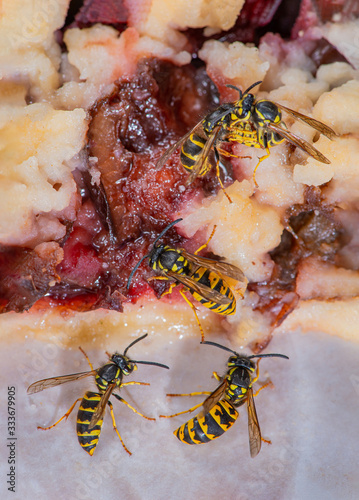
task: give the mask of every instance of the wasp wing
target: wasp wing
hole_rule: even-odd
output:
[[[212,270],[218,273],[229,277],[239,282],[245,283],[246,279],[244,273],[237,267],[231,264],[224,262],[218,261],[208,258],[189,253],[185,250],[181,249],[182,255],[189,261]]]
[[[200,283],[196,281],[192,278],[185,275],[181,275],[171,271],[166,271],[166,275],[167,275],[174,279],[203,297],[205,299],[209,301],[215,302],[222,305],[228,304],[232,301],[228,296],[223,295],[207,286]]]
[[[74,381],[90,376],[96,376],[96,370],[89,371],[73,374],[56,377],[49,378],[40,380],[30,385],[27,390],[27,394],[33,394],[41,391],[48,388],[53,387],[69,382]]]
[[[252,388],[249,388],[247,392],[247,399],[248,421],[249,442],[251,458],[254,458],[259,452],[261,448],[261,433],[254,401]]]
[[[191,173],[186,181],[186,185],[191,184],[199,174],[203,166],[205,161],[209,161],[209,154],[213,145],[215,143],[220,130],[220,126],[211,135],[208,139],[197,160],[191,169]]]
[[[337,135],[335,131],[325,124],[313,118],[293,110],[282,105],[277,103],[275,103],[279,108],[285,111],[293,117],[298,120],[302,121],[330,139],[334,138]]]
[[[93,414],[88,427],[89,430],[93,429],[96,425],[98,421],[102,418],[106,408],[107,403],[112,393],[116,386],[116,384],[114,383],[108,385],[104,393],[103,393],[94,413]]]
[[[202,130],[202,121],[198,123],[192,129],[183,136],[174,144],[169,148],[168,148],[158,161],[156,165],[156,170],[160,170],[167,162],[170,157],[177,148],[181,147],[184,142],[189,138],[191,134],[196,132],[200,130]]]
[[[291,132],[280,127],[272,123],[267,125],[268,128],[277,133],[288,141],[295,146],[298,147],[318,161],[327,164],[331,163],[329,159],[328,159],[319,151],[313,146],[303,139],[297,136]]]
[[[202,405],[203,409],[202,408],[201,414],[206,414],[222,399],[226,392],[228,386],[228,382],[225,378],[222,383],[206,398]]]

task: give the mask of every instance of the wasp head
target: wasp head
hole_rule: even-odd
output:
[[[148,256],[149,258],[149,264],[151,268],[155,270],[157,269],[157,265],[161,257],[161,255],[164,251],[165,247],[165,245],[154,245]]]
[[[254,95],[252,94],[248,94],[244,96],[242,100],[238,101],[238,105],[236,107],[235,113],[238,118],[239,119],[243,120],[244,119],[248,119],[250,116],[252,108],[254,101]]]
[[[157,243],[169,229],[182,220],[182,218],[179,218],[171,223],[158,235],[153,244],[152,250],[147,254],[143,257],[139,261],[131,272],[128,279],[127,284],[127,290],[129,290],[132,279],[137,270],[143,261],[147,258],[149,258],[149,263],[151,267],[155,270],[162,254],[166,247],[163,245],[157,245]],[[166,269],[170,269],[168,266]]]
[[[111,357],[111,361],[121,370],[124,375],[127,375],[133,372],[133,371],[137,369],[135,362],[130,359],[126,356],[121,354],[116,353]]]
[[[239,120],[248,120],[250,117],[255,99],[254,95],[248,92],[253,88],[261,83],[263,83],[259,81],[253,84],[244,91],[246,92],[242,92],[239,88],[232,85],[227,85],[227,87],[231,88],[239,92],[239,100],[235,102],[233,113]]]
[[[241,367],[246,369],[252,372],[255,370],[255,364],[252,360],[245,356],[235,355],[229,358],[227,363],[228,367]]]

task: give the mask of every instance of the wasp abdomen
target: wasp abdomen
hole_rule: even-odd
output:
[[[204,267],[199,267],[193,275],[192,278],[199,283],[218,292],[222,295],[228,297],[231,301],[225,304],[221,304],[206,299],[195,292],[191,292],[194,298],[207,308],[217,313],[224,315],[230,315],[235,313],[236,307],[236,301],[232,292],[228,284],[216,273]]]
[[[244,144],[249,147],[262,148],[258,141],[258,134],[257,129],[253,127],[250,123],[240,122],[232,127],[226,139],[231,142],[237,142],[241,144]]]
[[[98,442],[103,422],[102,417],[90,431],[88,428],[93,414],[101,400],[101,394],[89,391],[87,391],[82,399],[77,416],[77,432],[78,440],[83,449],[92,456],[94,452]]]
[[[179,440],[188,444],[199,444],[206,443],[219,437],[231,427],[238,417],[238,413],[236,410],[228,401],[222,400],[212,407],[209,412],[204,415],[197,416],[187,422],[177,429],[174,433]]]
[[[186,170],[191,171],[193,167],[197,161],[201,153],[207,142],[207,140],[195,133],[192,133],[189,137],[184,143],[181,149],[180,159],[183,166]],[[209,170],[210,166],[207,165],[207,161],[204,161],[201,169],[198,175],[203,176]]]

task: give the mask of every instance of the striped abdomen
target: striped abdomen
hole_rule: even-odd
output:
[[[198,415],[190,420],[174,431],[175,436],[181,441],[188,444],[199,444],[206,443],[219,437],[231,427],[238,417],[238,412],[228,401],[222,400],[211,408],[209,412],[204,415]]]
[[[231,131],[225,139],[231,142],[236,142],[240,144],[243,144],[249,147],[261,148],[264,146],[259,143],[257,130],[252,127],[249,123],[245,123],[239,122],[229,130]]]
[[[196,281],[207,287],[212,289],[229,298],[231,302],[224,304],[220,304],[208,300],[204,298],[196,292],[190,291],[194,298],[207,308],[217,313],[224,315],[230,315],[235,313],[236,307],[236,301],[232,292],[229,286],[218,274],[203,267],[199,267],[193,275],[192,278]]]
[[[101,418],[91,430],[88,429],[92,416],[98,405],[101,398],[101,394],[89,391],[85,393],[80,405],[77,416],[77,433],[79,442],[83,449],[91,455],[93,455],[99,439],[103,422]]]
[[[285,139],[277,133],[268,129],[265,125],[261,126],[257,126],[253,129],[250,123],[245,124],[245,125],[240,122],[230,129],[230,133],[227,135],[226,140],[243,144],[249,147],[261,148],[272,147],[282,143]],[[281,125],[286,128],[284,123],[282,121]]]
[[[205,139],[194,133],[192,133],[189,137],[184,143],[181,149],[180,159],[183,166],[186,170],[191,171],[196,162],[198,161],[206,143],[207,143],[207,139]],[[209,162],[206,159],[203,163],[202,167],[198,174],[199,176],[203,176],[210,170],[211,166]]]
[[[258,141],[262,148],[268,147],[269,148],[280,144],[285,141],[285,139],[277,133],[270,130],[265,127],[261,128],[258,128]]]

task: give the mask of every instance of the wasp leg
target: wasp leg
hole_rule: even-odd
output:
[[[208,239],[205,244],[198,248],[194,253],[194,255],[196,255],[201,251],[206,248],[213,237],[215,233],[217,225],[214,225],[214,226],[209,238]]]
[[[232,203],[232,201],[225,189],[222,181],[220,175],[219,164],[220,166],[220,156],[219,149],[215,147],[214,148],[214,154],[216,162],[216,175],[218,179],[218,181],[223,192],[227,198],[230,203]]]
[[[113,406],[111,402],[109,401],[108,400],[108,404],[110,408],[110,412],[113,424],[113,427],[117,434],[120,440],[122,445],[126,452],[130,455],[132,455],[132,454],[125,445],[121,437],[117,428],[114,414],[113,410]]]
[[[259,376],[259,364],[262,358],[259,358],[257,361],[256,371],[256,375],[252,380],[252,385],[258,380]]]
[[[131,382],[125,382],[120,384],[120,387],[131,385],[144,385],[148,386],[151,384],[147,383],[133,381],[129,381]]]
[[[37,429],[46,430],[48,430],[54,427],[61,422],[64,418],[67,419],[73,410],[76,404],[83,399],[82,397],[77,399],[66,413],[57,421],[53,424],[51,426],[47,427],[38,426]]]
[[[262,358],[259,358],[257,362],[256,372],[256,376],[252,379],[252,386],[258,380],[259,376],[259,364]],[[270,381],[260,387],[253,395],[254,397],[258,395],[260,391],[269,386],[272,386],[273,388],[273,383]]]
[[[195,410],[201,406],[202,406],[202,402],[194,406],[187,410],[170,415],[159,415],[160,418],[170,418],[174,417],[187,413],[191,412]]]
[[[255,398],[259,393],[260,391],[268,387],[269,386],[273,387],[273,383],[270,381],[266,383],[259,388],[253,395]]]
[[[92,371],[94,369],[93,366],[84,350],[79,346],[79,350],[82,352],[86,359]]]
[[[217,372],[214,371],[213,373],[213,377],[218,381],[221,381],[222,379],[223,378],[219,376]]]
[[[189,305],[192,309],[194,313],[196,320],[200,329],[201,335],[201,341],[203,342],[205,338],[203,329],[198,317],[195,306],[193,305],[189,299],[188,299],[182,289],[179,292],[184,299]]]
[[[228,194],[227,193],[225,189],[222,181],[220,175],[219,164],[220,162],[219,157],[216,162],[216,175],[218,179],[218,181],[222,190],[224,194],[227,198],[230,204],[232,201]]]
[[[193,396],[204,395],[210,395],[212,391],[200,391],[202,392],[183,393],[179,394],[175,393],[176,394],[169,393],[171,394],[166,394],[166,396],[171,397]],[[159,417],[164,418],[170,418],[187,413],[191,412],[200,407],[203,403],[204,402],[202,402],[189,409],[175,414],[169,415],[159,415]]]
[[[172,283],[167,291],[163,292],[160,297],[161,298],[166,295],[172,293],[174,287],[178,286],[178,284],[176,283]],[[146,281],[161,280],[168,280],[170,279],[164,276],[154,276],[147,279],[149,280]]]
[[[256,181],[255,175],[258,167],[259,167],[260,163],[266,159],[270,156],[270,152],[269,147],[266,147],[266,150],[267,154],[257,159],[259,160],[254,170],[253,175],[253,179],[256,187],[258,187],[258,185]]]
[[[161,294],[161,298],[166,295],[169,294],[171,294],[173,290],[177,285],[177,283],[172,283],[167,291],[166,291]]]
[[[244,159],[245,158],[251,159],[253,157],[249,156],[240,156],[235,154],[231,152],[229,152],[219,147],[216,147],[217,151],[219,152],[221,156],[231,157]]]
[[[119,401],[123,403],[127,406],[135,413],[139,415],[148,420],[152,420],[154,421],[157,419],[150,417],[148,417],[144,415],[137,410],[126,401],[120,396],[116,394],[113,394]]]
[[[194,306],[186,296],[182,290],[178,291],[191,308],[195,314],[196,320],[200,329],[201,335],[201,339],[203,342],[205,338],[203,329],[198,317],[195,306]],[[167,291],[164,292],[161,296],[161,298],[166,295],[172,293],[174,287],[178,286],[178,284],[176,283],[172,283]],[[156,279],[163,280],[168,280],[168,278],[163,276],[156,276],[149,278],[148,281]],[[212,237],[216,228],[216,226],[215,226],[209,239],[206,244],[199,248],[197,251],[199,251],[207,246],[208,243]]]
[[[271,440],[268,440],[264,438],[261,436],[261,440],[266,443],[268,444],[272,444]]]
[[[147,281],[160,280],[169,280],[169,278],[165,276],[152,276],[147,279]]]
[[[194,406],[188,410],[181,411],[172,415],[159,415],[160,418],[168,418],[177,417],[178,415],[182,415],[185,413],[190,413],[190,412],[195,410],[201,406],[202,406],[202,403],[198,403],[198,405]],[[182,394],[177,394],[177,396],[182,396]],[[183,396],[188,396],[188,394],[183,394]],[[169,394],[166,395],[169,396]]]
[[[166,394],[166,396],[171,397],[176,397],[189,396],[208,395],[209,395],[213,392],[209,391],[199,391],[201,392],[183,393],[170,393]],[[186,410],[189,411],[191,410]]]

